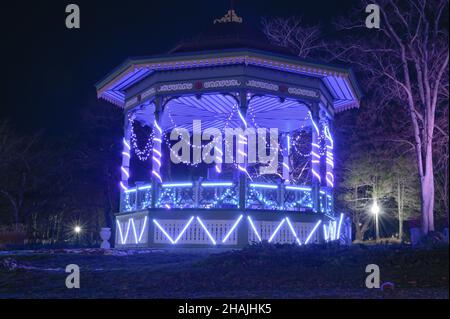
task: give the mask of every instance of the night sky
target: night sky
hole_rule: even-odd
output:
[[[2,1],[0,5],[0,20],[2,73],[0,118],[8,117],[17,129],[27,132],[42,131],[48,136],[59,136],[76,131],[81,124],[81,111],[87,107],[109,107],[106,102],[96,100],[95,83],[130,56],[141,56],[164,53],[181,40],[195,36],[205,30],[215,18],[221,18],[230,6],[230,0],[162,1],[139,0],[119,1],[94,0],[58,1],[42,0],[38,1]],[[261,17],[301,15],[308,24],[319,23],[326,27],[330,25],[334,16],[349,11],[352,1],[320,0],[313,1],[291,0],[262,1],[258,0],[236,0],[235,9],[244,22],[255,28],[259,28]],[[65,7],[71,3],[79,4],[81,12],[81,29],[68,30],[65,26]]]

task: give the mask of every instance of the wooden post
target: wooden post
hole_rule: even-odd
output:
[[[315,102],[311,105],[312,125],[312,142],[311,149],[312,147],[311,156],[311,170],[312,186],[311,184],[312,192],[313,209],[316,213],[320,211],[320,186],[321,182],[320,171],[320,151],[318,146],[320,130],[319,127],[319,106],[317,102]]]
[[[129,184],[128,183],[128,177],[124,170],[129,173],[130,169],[131,147],[131,141],[130,143],[131,135],[131,128],[130,123],[128,118],[129,112],[125,112],[124,129],[123,147],[122,158],[121,180],[121,184],[128,189]],[[124,203],[124,190],[121,185],[120,192],[120,211],[122,211]]]
[[[283,159],[282,176],[285,183],[289,183],[290,174],[289,155],[290,151],[288,143],[289,141],[289,131],[288,133],[282,134],[281,133],[281,138],[282,140],[281,145],[285,145],[284,146],[282,150]]]
[[[199,202],[200,193],[201,181],[199,180],[195,181],[194,180],[193,187],[194,205],[195,208],[198,208]]]
[[[241,171],[239,171],[239,207],[243,213],[245,211],[246,199],[247,177],[245,173]],[[240,100],[240,102],[239,109],[243,117],[245,118],[247,113],[247,95],[245,91],[241,91],[239,96]],[[240,127],[245,131],[246,127],[243,123]],[[245,163],[241,166],[247,167],[247,161],[245,158]],[[246,153],[248,149],[247,145],[246,144],[244,147],[245,151]]]
[[[243,247],[248,244],[248,224],[246,221],[246,209],[247,187],[247,177],[245,173],[239,170],[239,209],[243,215],[243,219],[239,228],[238,235],[238,246]],[[247,92],[243,90],[239,93],[240,101],[239,109],[244,119],[246,118],[248,102],[247,99]],[[248,145],[244,145],[245,152],[248,153]],[[243,166],[247,169],[247,158],[245,158],[245,162]],[[246,128],[244,124],[240,125],[243,128],[244,132]]]
[[[162,179],[160,167],[159,163],[153,159],[154,156],[157,159],[162,163],[162,160],[160,155],[162,151],[162,144],[163,134],[159,130],[156,125],[160,128],[162,127],[159,122],[160,118],[161,108],[162,110],[161,102],[161,98],[157,96],[154,102],[155,106],[154,119],[155,117],[155,123],[153,123],[153,133],[154,137],[152,153],[152,175],[151,173],[152,183],[152,194],[151,207],[155,209],[158,194],[159,186],[161,182],[156,174],[158,174]]]

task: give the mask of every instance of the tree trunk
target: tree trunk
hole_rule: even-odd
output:
[[[432,166],[427,170],[427,174],[422,177],[421,182],[421,195],[422,203],[421,207],[422,217],[422,232],[424,236],[429,232],[434,230],[434,181],[433,170]]]
[[[358,241],[363,241],[363,234],[361,230],[361,227],[358,225],[356,225],[355,239]]]
[[[104,227],[112,228],[113,224],[113,220],[112,216],[111,207],[109,206],[105,206],[103,210],[104,213],[105,225]]]
[[[113,208],[111,198],[112,198],[111,189],[109,184],[108,183],[104,189],[104,203],[103,208],[104,220],[105,224],[103,227],[113,228],[113,219],[114,221],[113,212]]]
[[[14,206],[14,217],[15,227],[14,225],[16,232],[18,229],[18,227],[20,223],[20,215],[19,208],[16,206]]]
[[[368,228],[367,225],[367,223],[365,223],[360,226],[360,221],[358,217],[357,221],[355,221],[353,222],[355,226],[355,240],[359,241],[363,241],[364,239],[364,235]]]
[[[403,223],[402,200],[401,185],[400,181],[400,177],[397,177],[397,201],[398,211],[399,231],[399,238],[400,242],[402,242],[403,234]]]

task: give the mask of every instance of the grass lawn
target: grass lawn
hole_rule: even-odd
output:
[[[275,246],[257,245],[241,250],[230,251],[212,250],[151,250],[141,251],[61,250],[0,252],[0,298],[284,298],[448,298],[449,265],[448,260],[448,246],[415,249],[403,246],[369,246],[355,245],[347,248],[334,245],[305,246],[283,245]],[[377,264],[380,268],[381,282],[393,282],[395,289],[366,289],[365,284],[366,275],[365,270],[367,264]],[[81,289],[67,289],[65,285],[65,267],[69,264],[79,264],[81,275]]]

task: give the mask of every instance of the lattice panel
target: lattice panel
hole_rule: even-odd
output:
[[[268,241],[276,230],[279,225],[280,225],[281,221],[263,221],[253,220],[254,225],[256,230],[261,238],[262,241],[266,240]],[[296,239],[289,226],[287,222],[285,221],[275,236],[270,243],[296,243]],[[291,222],[295,232],[298,238],[302,244],[304,244],[308,236],[313,229],[316,223],[309,223]],[[249,226],[248,232],[249,242],[259,242],[259,239],[252,228]],[[312,236],[308,243],[313,243],[319,241],[319,233],[317,230]]]
[[[116,237],[115,239],[116,245],[143,245],[148,243],[148,226],[149,222],[146,212],[145,214],[137,214],[122,216],[117,217],[116,222]]]
[[[177,244],[204,244],[211,245],[212,242],[207,233],[198,221],[194,218],[189,226],[180,237],[179,236],[182,232],[189,220],[158,220],[159,225],[163,228],[174,242],[179,237]],[[231,229],[235,222],[235,220],[201,220],[217,244],[226,245],[237,245],[237,228],[233,231],[224,243],[222,241]],[[154,243],[163,244],[172,244],[171,240],[162,232],[160,228],[155,226],[154,229]]]

